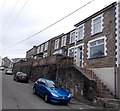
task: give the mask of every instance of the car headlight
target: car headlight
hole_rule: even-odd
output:
[[[59,97],[59,96],[53,93],[52,94],[51,92],[52,96]]]
[[[68,97],[69,99],[71,96],[71,94],[69,94]]]

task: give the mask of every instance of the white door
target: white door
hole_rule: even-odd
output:
[[[81,45],[79,48],[78,46],[76,59],[76,64],[78,67],[82,67],[82,63],[83,55],[83,50],[81,49],[83,49]]]

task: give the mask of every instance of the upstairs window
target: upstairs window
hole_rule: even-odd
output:
[[[40,46],[38,46],[37,49],[37,54],[40,53]]]
[[[84,35],[84,26],[83,25],[79,27],[78,30],[78,41],[83,39]]]
[[[75,31],[71,33],[70,34],[70,44],[75,42]]]
[[[44,48],[45,52],[48,48],[48,42],[46,42],[45,45],[45,50]]]
[[[97,17],[92,20],[92,35],[96,34],[97,33],[102,32],[103,26],[103,24],[102,15],[101,15]]]
[[[44,45],[41,45],[40,50],[40,52],[43,52]]]
[[[62,37],[61,43],[61,47],[66,46],[66,40],[67,36],[66,35]]]
[[[58,49],[59,47],[59,39],[55,40],[55,42],[54,49]]]
[[[99,39],[91,42],[90,40],[89,45],[89,58],[97,58],[105,56],[106,55],[105,51],[106,53],[105,44],[105,39],[103,38],[101,39]]]

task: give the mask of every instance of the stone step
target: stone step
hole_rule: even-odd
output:
[[[111,108],[120,109],[120,105],[119,104],[111,103],[104,103],[104,107],[107,108]]]
[[[108,98],[114,99],[112,98],[114,97],[110,95],[106,95],[100,94],[98,95],[97,96],[97,97]]]
[[[116,99],[104,98],[103,97],[104,104],[106,108],[113,108],[120,109],[120,100]]]
[[[98,94],[96,95],[103,97],[107,97],[114,98],[114,97],[110,91],[103,83],[96,75],[96,74],[93,73],[92,70],[83,68],[80,68],[81,72],[82,72],[91,78],[91,79],[96,81],[97,85],[97,92]]]
[[[103,100],[109,103],[115,103],[120,105],[120,100],[118,99],[113,99],[107,98],[103,98]]]

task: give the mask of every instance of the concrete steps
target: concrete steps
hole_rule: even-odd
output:
[[[114,98],[114,96],[110,91],[104,84],[105,83],[101,83],[103,82],[95,75],[97,74],[94,74],[94,72],[92,70],[84,68],[80,68],[81,72],[83,73],[93,80],[97,83],[97,96],[99,97],[110,98]]]
[[[103,98],[104,103],[104,107],[107,108],[111,108],[120,109],[120,100],[116,99],[107,98]]]

